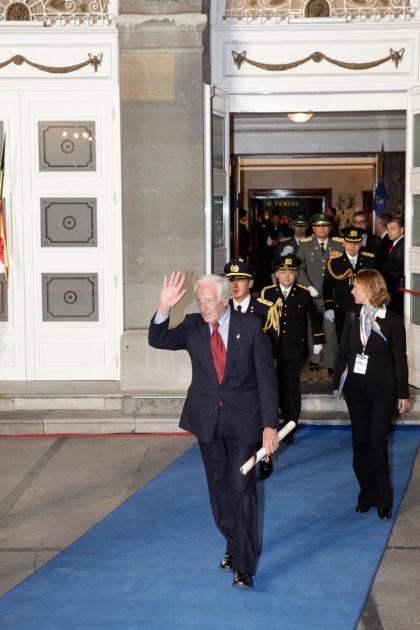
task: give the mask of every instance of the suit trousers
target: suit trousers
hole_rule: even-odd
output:
[[[325,336],[325,344],[323,349],[324,355],[324,363],[326,368],[333,369],[338,349],[337,333],[336,332],[335,323],[330,321],[325,318],[325,310],[323,305],[323,301],[318,298],[314,300],[318,311],[323,319],[324,332]],[[314,344],[313,341],[311,324],[308,321],[308,341],[310,356],[310,361],[314,363],[320,364],[321,354],[314,354],[313,349]]]
[[[226,540],[226,553],[233,556],[233,571],[244,571],[254,575],[256,569],[258,556],[258,513],[256,479],[255,467],[246,475],[240,474],[240,467],[255,453],[255,445],[245,445],[240,443],[231,426],[225,410],[220,406],[216,428],[212,439],[208,444],[198,440],[205,468],[213,517],[218,528]]]
[[[277,370],[279,385],[279,391],[280,407],[284,422],[291,420],[298,422],[301,408],[300,374],[302,363],[302,359],[285,359],[281,357],[282,352],[280,348],[280,356],[277,363]]]
[[[396,390],[389,390],[370,394],[363,391],[345,388],[345,397],[351,421],[353,449],[353,468],[360,486],[358,503],[365,506],[372,506],[381,509],[390,509],[392,505],[392,493],[389,475],[387,437],[393,414],[396,408],[397,398]]]

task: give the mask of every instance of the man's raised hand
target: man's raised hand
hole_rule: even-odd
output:
[[[175,305],[179,303],[186,293],[186,290],[182,288],[185,282],[186,276],[179,271],[178,272],[172,271],[169,280],[167,275],[165,275],[162,289],[161,289],[158,314],[162,316],[167,316]]]

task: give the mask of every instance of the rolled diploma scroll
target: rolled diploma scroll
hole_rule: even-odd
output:
[[[266,448],[262,447],[240,468],[240,472],[245,475],[259,462],[265,457],[266,453]],[[291,431],[296,427],[296,423],[293,421],[289,421],[278,433],[279,442]]]

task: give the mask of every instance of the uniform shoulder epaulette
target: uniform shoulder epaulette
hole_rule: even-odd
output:
[[[290,235],[289,237],[285,237],[281,238],[279,242],[281,243],[291,240],[292,238]]]
[[[273,305],[273,302],[265,299],[262,297],[257,298],[257,300],[258,302],[267,306],[270,307]]]
[[[370,252],[362,251],[361,254],[368,257],[372,257],[376,256],[374,254]]]
[[[331,238],[333,239],[331,240],[342,243],[344,240],[344,238],[342,237],[337,237],[335,236]]]
[[[267,286],[262,289],[261,295],[257,300],[262,303],[270,306],[273,303],[268,301],[264,299],[265,294],[265,290],[266,291],[270,289],[277,288],[278,285],[276,284],[272,284],[274,285]]]
[[[333,258],[335,259],[336,258],[344,256],[342,252],[338,252],[334,250],[332,250],[330,255],[330,259]]]
[[[300,243],[304,243],[312,241],[314,237],[312,236],[308,236],[310,237],[307,237],[300,239]]]
[[[309,288],[298,283],[296,283],[296,286],[307,291],[309,291]]]

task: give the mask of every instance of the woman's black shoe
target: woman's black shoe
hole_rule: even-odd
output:
[[[365,513],[369,511],[370,507],[371,506],[367,506],[359,504],[358,504],[355,509],[356,513]]]
[[[392,516],[392,510],[390,509],[382,509],[378,508],[378,510],[377,510],[379,518],[383,519],[384,520],[389,520]]]

